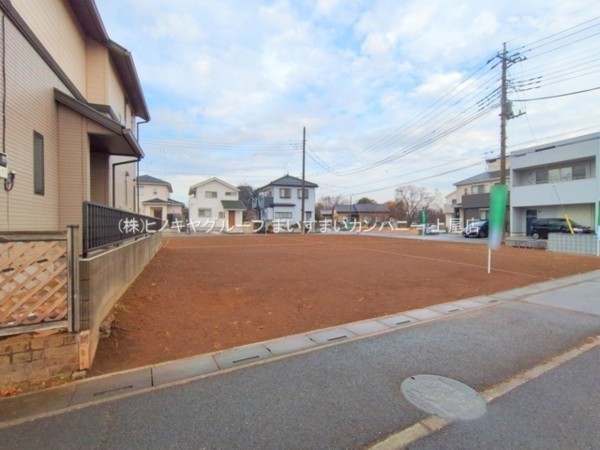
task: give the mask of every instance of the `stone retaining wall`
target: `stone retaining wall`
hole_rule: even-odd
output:
[[[88,345],[87,332],[79,333],[69,333],[65,331],[51,331],[35,333],[35,332],[0,338],[0,389],[15,386],[25,387],[61,377],[70,378],[72,374],[80,369],[80,356],[86,354]]]

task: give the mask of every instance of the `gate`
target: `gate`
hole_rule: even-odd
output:
[[[73,230],[71,227],[68,235],[65,233],[50,237],[29,237],[5,235],[0,243],[0,336],[12,335],[40,329],[69,328],[71,316],[70,299],[74,299],[74,276],[69,274],[75,266],[70,250]]]

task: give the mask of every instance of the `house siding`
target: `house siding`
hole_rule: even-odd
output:
[[[10,170],[14,170],[17,174],[13,190],[7,193],[4,189],[0,189],[0,209],[6,215],[1,228],[8,231],[30,230],[35,231],[43,231],[56,230],[58,225],[59,188],[58,183],[59,164],[56,120],[57,116],[53,92],[54,87],[64,90],[67,89],[58,79],[10,21],[5,19],[6,79],[6,150]],[[40,133],[44,138],[44,154],[45,192],[44,196],[33,194],[33,131]],[[20,205],[29,205],[25,209]]]
[[[59,225],[62,229],[68,224],[82,224],[82,202],[91,200],[90,187],[90,163],[89,140],[86,135],[87,129],[87,120],[71,110],[59,105],[59,147],[61,164],[59,177],[60,183],[60,218]]]
[[[108,65],[110,69],[107,73],[107,102],[114,110],[121,124],[131,127],[129,120],[132,114],[125,105],[125,97],[122,88],[112,64],[110,60]]]
[[[87,99],[90,103],[103,104],[108,104],[107,94],[107,72],[109,61],[107,49],[92,39],[88,38],[86,42],[87,52],[86,58],[87,72]]]
[[[86,96],[86,47],[83,35],[72,15],[69,5],[65,0],[45,0],[41,1],[23,0],[12,0],[13,5],[48,51],[82,94]]]
[[[116,115],[121,124],[134,130],[133,112],[126,102],[126,97],[124,93],[124,89],[120,82],[116,71],[111,61],[107,48],[101,45],[92,39],[87,38],[87,67],[88,71],[87,80],[87,100],[91,103],[101,104],[110,106]]]

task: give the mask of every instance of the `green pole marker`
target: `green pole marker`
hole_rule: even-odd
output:
[[[489,248],[493,250],[497,250],[501,247],[502,239],[504,234],[505,214],[508,193],[508,189],[506,185],[495,185],[491,187],[490,198],[489,234]]]

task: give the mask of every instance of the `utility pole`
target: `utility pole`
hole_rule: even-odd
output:
[[[305,166],[306,144],[306,126],[303,129],[302,154],[302,177],[301,200],[301,234],[305,234],[305,228],[304,224],[305,218]]]
[[[513,64],[525,60],[525,57],[518,56],[518,53],[509,57],[506,47],[506,43],[503,43],[503,51],[496,56],[496,57],[501,59],[501,108],[500,117],[501,121],[500,136],[500,185],[506,185],[506,120],[518,117],[512,114],[512,108],[509,108],[509,103],[507,97],[507,90],[508,86],[507,79],[507,71],[509,64]]]
[[[501,121],[500,138],[500,185],[506,185],[506,132],[507,110],[507,83],[506,79],[507,65],[507,56],[506,43],[503,43],[503,50],[501,58],[501,108],[500,117]]]

